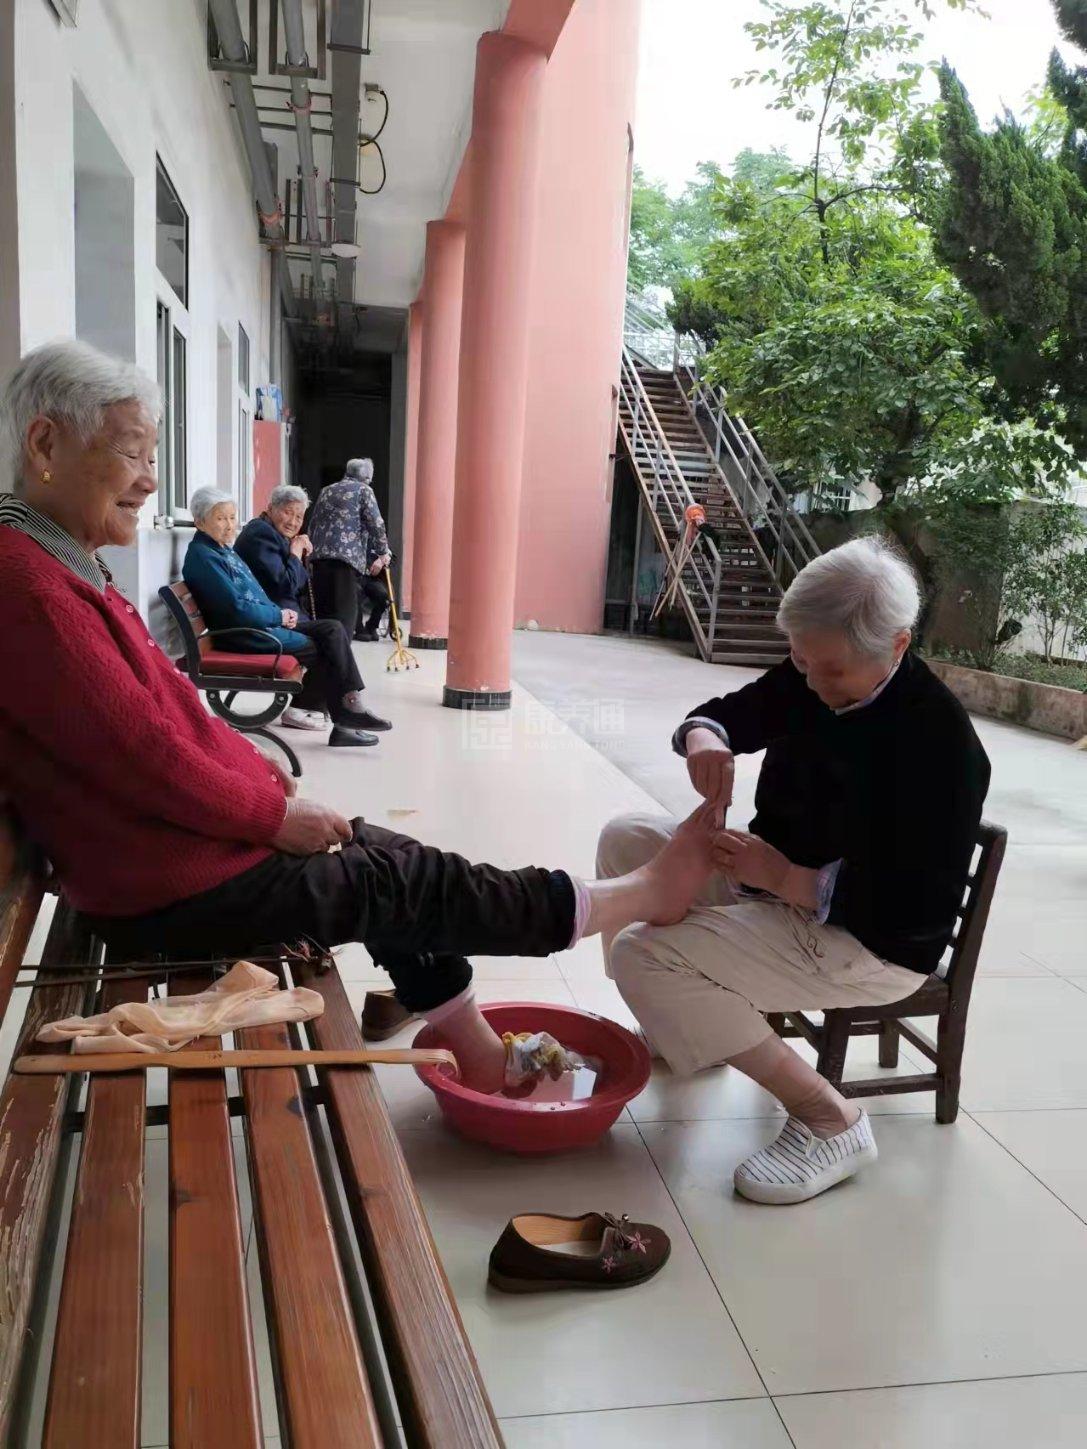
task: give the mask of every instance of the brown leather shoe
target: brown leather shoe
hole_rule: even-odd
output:
[[[621,1288],[645,1282],[661,1270],[670,1255],[670,1238],[658,1227],[594,1212],[575,1218],[538,1214],[520,1215],[511,1219],[490,1255],[488,1281],[495,1288],[508,1293],[530,1293],[562,1288]]]
[[[383,1041],[398,1033],[406,1024],[415,1019],[415,1015],[401,1005],[392,991],[370,991],[366,995],[361,1016],[361,1029],[363,1037],[370,1041]]]

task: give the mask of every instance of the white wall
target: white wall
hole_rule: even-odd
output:
[[[135,356],[152,376],[156,369],[155,311],[161,284],[155,263],[155,153],[161,156],[189,216],[188,402],[189,490],[213,481],[226,486],[218,468],[217,407],[217,335],[220,325],[236,350],[239,320],[251,339],[251,386],[268,381],[268,257],[261,245],[247,167],[220,73],[207,69],[203,0],[97,0],[80,6],[77,28],[61,27],[43,0],[19,0],[15,7],[15,90],[18,199],[19,341],[21,351],[76,331],[73,126],[73,85],[77,85],[134,179],[135,225],[132,243],[136,307]],[[147,504],[138,555],[124,564],[144,609],[176,560],[177,544],[149,536],[158,500]]]

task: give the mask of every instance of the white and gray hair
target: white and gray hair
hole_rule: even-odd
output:
[[[26,354],[9,376],[0,395],[0,447],[11,468],[17,485],[22,468],[27,431],[34,418],[43,415],[73,430],[86,443],[101,429],[106,409],[115,404],[132,401],[140,402],[157,421],[162,407],[159,386],[137,366],[103,353],[83,341],[65,340],[43,345]]]
[[[196,490],[189,499],[189,508],[196,522],[202,522],[214,508],[225,503],[235,505],[235,500],[230,493],[212,486],[205,486]]]
[[[305,508],[309,503],[309,496],[305,490],[298,486],[287,484],[281,484],[273,488],[267,500],[266,508],[283,507],[295,503],[300,504]]]
[[[372,481],[374,474],[374,465],[372,460],[367,458],[352,459],[347,462],[345,469],[345,477],[355,479],[368,484]]]
[[[896,635],[913,628],[920,612],[921,596],[917,579],[909,563],[883,538],[869,536],[852,540],[814,559],[797,575],[784,596],[777,615],[778,628],[790,636],[816,630],[842,633],[859,655],[875,658],[891,655]]]

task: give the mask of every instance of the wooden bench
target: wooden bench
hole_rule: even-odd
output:
[[[248,1449],[277,1434],[297,1449],[354,1449],[399,1443],[397,1419],[408,1444],[444,1449],[483,1449],[502,1445],[496,1422],[376,1080],[367,1067],[307,1071],[288,1068],[240,1072],[240,1093],[231,1094],[223,1071],[171,1075],[168,1107],[146,1105],[146,1073],[8,1077],[0,1094],[0,1444],[22,1443],[37,1375],[49,1376],[42,1443],[50,1449],[136,1449],[140,1445],[144,1272],[145,1134],[148,1123],[167,1124],[169,1167],[169,1442],[187,1449]],[[207,984],[212,963],[104,965],[102,948],[60,897],[38,967],[23,968],[24,952],[44,896],[43,872],[30,851],[6,827],[0,830],[0,1015],[34,973],[17,1054],[27,1050],[46,1021],[146,996],[155,979],[182,993]],[[242,1118],[254,1210],[254,1236],[276,1388],[277,1421],[262,1421],[231,1117]],[[334,963],[285,950],[272,961],[284,978],[313,987],[324,998],[325,1014],[305,1027],[310,1046],[361,1047],[358,1025]],[[58,1247],[64,1264],[49,1361],[41,1354],[46,1293]],[[259,1050],[301,1042],[293,1027],[240,1031],[237,1045]],[[76,1174],[66,1245],[57,1238],[72,1150]]]
[[[984,933],[1007,842],[1006,829],[982,821],[970,875],[947,956],[945,975],[924,978],[918,990],[906,999],[886,1006],[826,1010],[820,1026],[801,1013],[768,1015],[769,1022],[782,1037],[802,1037],[817,1049],[817,1069],[848,1098],[928,1091],[936,1093],[935,1120],[949,1125],[958,1115],[962,1060],[969,1004]],[[879,1035],[879,1066],[890,1069],[898,1065],[900,1037],[905,1039],[935,1064],[933,1072],[842,1081],[850,1038],[862,1035]],[[937,1017],[936,1041],[912,1025],[910,1018]]]
[[[295,657],[284,653],[282,643],[267,631],[246,627],[209,631],[194,595],[183,581],[159,588],[159,595],[179,631],[185,654],[176,661],[207,699],[212,711],[240,732],[257,735],[271,741],[285,754],[294,777],[301,777],[302,769],[296,754],[282,738],[266,727],[280,717],[294,696],[301,692],[305,670]],[[215,643],[233,636],[265,635],[269,646],[269,653],[234,652],[218,648]],[[272,698],[264,709],[252,715],[234,711],[233,704],[238,693],[270,694]]]

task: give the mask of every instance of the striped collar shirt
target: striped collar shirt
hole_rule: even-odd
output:
[[[55,559],[84,581],[103,593],[112,577],[105,565],[81,546],[63,529],[46,515],[12,494],[0,494],[0,524],[11,527],[27,535]]]

